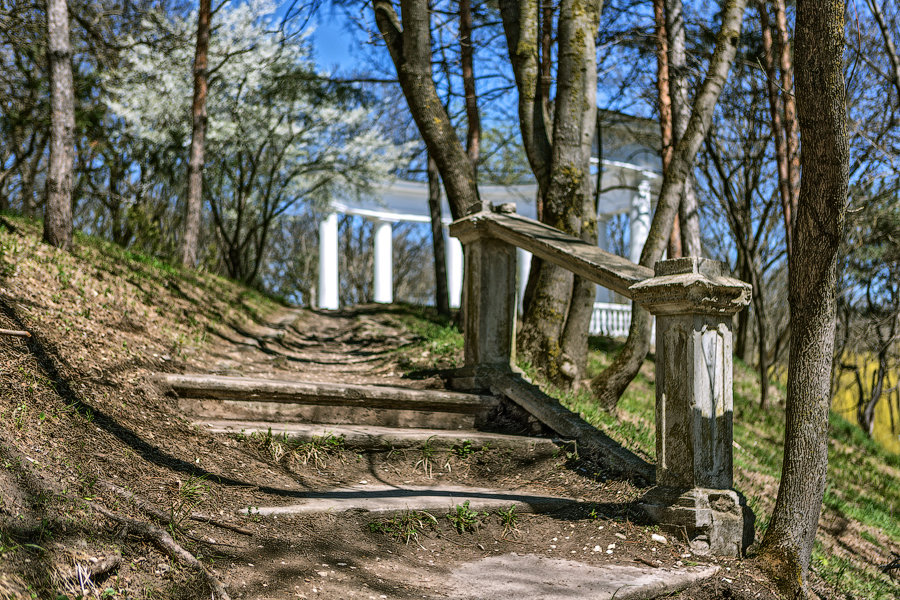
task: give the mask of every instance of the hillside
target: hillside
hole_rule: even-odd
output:
[[[423,389],[441,386],[433,371],[461,363],[461,337],[452,325],[409,307],[367,307],[343,313],[320,314],[284,306],[236,284],[202,272],[184,271],[85,236],[77,236],[73,254],[61,253],[39,242],[39,225],[5,216],[0,224],[0,328],[30,331],[32,338],[0,337],[0,598],[209,598],[209,587],[220,581],[234,598],[418,598],[439,596],[457,567],[473,557],[516,552],[575,558],[600,566],[616,561],[677,569],[714,563],[729,571],[711,584],[681,592],[680,598],[774,598],[751,561],[710,560],[690,555],[676,539],[660,544],[632,509],[642,484],[605,476],[602,466],[581,462],[572,447],[539,460],[528,460],[502,449],[466,445],[442,450],[430,446],[370,454],[350,449],[335,437],[299,445],[269,432],[215,436],[194,423],[153,378],[158,373],[254,375],[303,381],[396,384]],[[824,597],[893,598],[900,587],[875,569],[900,547],[900,530],[893,516],[900,493],[900,459],[885,455],[847,423],[833,423],[832,473],[815,561],[816,585]],[[362,512],[260,517],[259,506],[288,504],[306,492],[371,482],[499,486],[525,493],[576,497],[575,507],[545,514],[455,513],[472,520],[472,532],[441,512],[409,512],[390,518]],[[782,403],[763,413],[755,408],[756,385],[750,370],[738,367],[735,394],[736,478],[763,527],[777,486]],[[634,452],[653,458],[652,365],[648,366],[625,396],[617,419],[596,411],[582,396],[563,399]],[[595,368],[609,361],[613,347],[594,348]]]

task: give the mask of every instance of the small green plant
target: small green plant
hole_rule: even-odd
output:
[[[345,441],[343,436],[336,436],[330,433],[323,436],[313,436],[309,442],[303,443],[292,449],[292,455],[304,465],[308,465],[311,461],[317,469],[323,469],[327,468],[326,458],[338,455],[345,449]]]
[[[13,417],[16,429],[20,429],[21,430],[24,426],[27,418],[28,412],[28,406],[26,401],[22,400],[13,412]]]
[[[506,509],[497,509],[497,515],[499,516],[501,525],[503,528],[503,535],[504,537],[510,533],[518,531],[517,523],[518,524],[519,515],[516,511],[516,505],[514,504]]]
[[[297,443],[288,438],[285,433],[279,434],[273,434],[270,427],[266,433],[253,432],[248,435],[239,434],[238,439],[247,441],[261,453],[268,456],[276,463],[281,463],[284,459],[295,460],[304,465],[311,463],[318,469],[327,469],[327,459],[332,456],[338,456],[345,448],[345,441],[343,436],[336,436],[330,433],[323,436],[313,436],[309,442]]]
[[[427,511],[413,511],[407,510],[405,513],[379,522],[369,522],[368,527],[370,532],[386,534],[408,545],[411,539],[418,542],[418,535],[428,529],[436,530],[438,523],[436,518]]]
[[[57,278],[61,285],[62,289],[67,289],[70,285],[72,274],[68,272],[63,264],[57,264]]]
[[[482,518],[489,515],[485,512],[480,513],[470,508],[470,501],[466,500],[463,504],[456,505],[446,516],[456,531],[461,534],[469,531],[474,532],[482,525]]]
[[[193,511],[205,501],[205,497],[209,487],[204,476],[195,477],[191,475],[184,484],[179,481],[178,494],[170,512],[171,523],[174,529],[178,529],[183,521],[189,517]]]
[[[279,435],[273,434],[270,427],[266,433],[258,432],[254,431],[244,438],[261,453],[271,458],[274,462],[279,463],[286,454],[288,450],[288,442],[286,434]]]
[[[434,461],[436,450],[431,441],[434,436],[427,439],[421,449],[421,458],[415,463],[414,468],[418,469],[421,467],[424,473],[428,478],[432,478]]]
[[[464,440],[459,444],[454,445],[452,449],[453,454],[460,458],[467,458],[480,450],[474,447],[470,440]]]

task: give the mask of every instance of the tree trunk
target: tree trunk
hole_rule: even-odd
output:
[[[602,134],[598,129],[596,95],[598,86],[595,42],[603,1],[587,4],[590,17],[586,23],[576,25],[570,34],[561,24],[559,45],[560,57],[558,70],[560,82],[571,67],[581,73],[574,81],[579,81],[581,92],[573,92],[571,100],[576,105],[580,95],[582,100],[581,121],[578,131],[577,153],[572,153],[583,173],[578,197],[581,203],[580,214],[580,238],[593,246],[597,246],[597,204],[590,175],[590,162],[593,138]],[[579,276],[575,276],[566,320],[561,339],[562,357],[560,372],[566,387],[580,388],[587,376],[588,334],[596,291],[596,284]],[[572,54],[572,65],[561,55],[570,45],[574,46]],[[562,95],[562,86],[558,83],[558,96]],[[565,1],[561,6],[561,10],[567,8]],[[571,42],[563,36],[572,36]],[[583,46],[577,46],[583,38]],[[571,24],[564,22],[566,28]]]
[[[199,5],[195,59],[193,68],[194,84],[192,111],[192,136],[189,166],[188,191],[181,258],[182,266],[196,267],[197,261],[202,202],[202,175],[204,162],[205,140],[207,125],[207,113],[206,106],[208,87],[207,73],[211,10],[211,0],[200,0]]]
[[[830,385],[835,329],[836,261],[842,236],[849,181],[849,146],[843,70],[844,30],[844,2],[797,1],[795,50],[797,101],[803,145],[801,186],[794,231],[794,250],[789,262],[789,301],[792,321],[787,389],[787,405],[783,470],[776,503],[760,556],[789,598],[805,593],[809,563],[819,519],[826,480]]]
[[[694,100],[693,108],[683,136],[677,142],[669,168],[664,178],[657,208],[641,258],[640,263],[651,267],[660,259],[670,237],[674,217],[678,210],[686,181],[698,149],[704,138],[712,117],[712,113],[735,54],[745,2],[740,0],[725,3],[722,26],[717,37],[716,46],[707,75]],[[608,409],[613,409],[622,393],[638,371],[649,348],[651,320],[649,314],[639,307],[635,307],[627,341],[622,351],[610,366],[591,383],[601,405]]]
[[[768,10],[765,3],[761,1],[757,4],[762,32],[763,54],[761,58],[766,74],[766,84],[771,120],[771,129],[775,147],[776,161],[778,169],[779,191],[781,199],[784,222],[787,254],[791,256],[793,225],[792,211],[794,206],[788,151],[785,138],[786,132],[781,115],[784,108],[784,104],[778,92],[778,80],[771,26],[769,20]]]
[[[73,232],[72,203],[74,144],[74,93],[71,60],[72,56],[69,34],[68,12],[66,0],[48,0],[47,9],[51,95],[50,159],[46,182],[46,200],[43,238],[45,242],[64,250],[71,249]]]
[[[661,155],[662,171],[664,174],[671,160],[673,149],[673,131],[672,106],[668,57],[668,38],[665,17],[665,0],[653,0],[655,28],[655,37],[657,52],[657,87],[659,110],[659,119],[661,134]],[[669,258],[682,258],[682,248],[679,218],[676,214],[669,241],[667,254]]]
[[[439,314],[450,317],[449,295],[446,264],[446,256],[443,232],[441,201],[441,188],[440,175],[435,161],[429,156],[427,163],[427,168],[429,191],[428,199],[433,247],[433,252],[435,276],[435,291],[436,307]]]
[[[683,136],[690,118],[691,110],[688,91],[685,30],[682,0],[664,0],[665,6],[666,35],[668,39],[670,92],[674,144]],[[689,175],[685,180],[678,214],[675,219],[680,237],[680,253],[669,258],[681,256],[701,256],[698,202],[691,177]]]
[[[477,167],[480,151],[481,129],[477,98],[473,61],[474,51],[472,37],[472,14],[470,0],[459,0],[459,10],[460,24],[459,28],[462,77],[465,99],[465,106],[467,121],[466,152],[473,166],[477,181]]]
[[[715,106],[736,53],[746,0],[727,0],[724,4],[723,19],[706,77],[696,95],[684,135],[678,141],[673,152],[672,160],[664,177],[657,207],[639,263],[652,268],[661,257],[668,244],[675,215],[678,211],[684,185],[710,124]],[[591,386],[600,404],[608,410],[614,409],[621,395],[636,375],[649,349],[651,320],[648,312],[636,305],[633,309],[629,335],[623,349],[610,366],[602,372],[592,381]]]
[[[429,154],[436,162],[446,191],[453,219],[480,211],[482,207],[478,192],[474,165],[459,141],[449,116],[438,96],[432,75],[430,32],[430,16],[427,0],[401,0],[402,25],[391,0],[373,0],[373,8],[378,29],[385,41],[396,69],[400,85]]]
[[[760,291],[754,295],[754,311],[756,318],[757,330],[758,366],[760,393],[760,409],[766,409],[768,401],[768,389],[769,385],[768,374],[768,370],[769,366],[767,358],[767,331],[763,295]],[[758,282],[754,289],[760,290],[759,282],[757,278],[753,278]]]
[[[800,160],[800,137],[795,96],[792,92],[794,85],[794,79],[790,38],[787,22],[785,0],[775,0],[776,18],[776,26],[778,33],[782,93],[784,106],[784,120],[789,179],[791,194],[791,227],[792,233],[796,226],[796,214],[799,195],[801,171]]]
[[[596,244],[596,214],[591,187],[590,166],[590,148],[596,125],[596,60],[595,39],[602,1],[563,0],[559,8],[558,33],[558,62],[552,136],[548,136],[543,108],[544,81],[537,77],[543,64],[536,55],[542,35],[534,2],[507,0],[501,3],[501,12],[519,94],[519,110],[523,141],[543,199],[542,222]],[[557,384],[567,387],[578,382],[584,375],[587,352],[587,336],[594,286],[575,277],[569,272],[548,262],[533,263],[533,293],[527,304],[520,334],[517,339],[520,356],[531,363],[542,375]]]

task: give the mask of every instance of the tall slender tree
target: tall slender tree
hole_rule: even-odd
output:
[[[802,177],[795,221],[793,252],[789,258],[789,299],[791,315],[791,334],[787,388],[787,404],[783,468],[776,504],[763,543],[762,557],[790,598],[803,595],[825,488],[828,452],[827,447],[835,325],[836,265],[843,229],[849,185],[849,145],[843,64],[845,4],[841,1],[798,0],[797,8],[794,61],[796,66],[796,93],[802,148],[801,158]]]
[[[395,67],[400,85],[429,154],[434,160],[439,170],[453,218],[457,219],[467,214],[478,212],[482,207],[475,174],[475,166],[457,136],[449,115],[438,95],[432,72],[431,51],[431,24],[428,0],[401,0],[399,16],[392,0],[373,0],[372,4],[378,29],[385,42]]]
[[[44,223],[44,241],[67,251],[71,248],[73,231],[72,206],[74,144],[75,119],[74,114],[74,91],[72,71],[72,54],[69,33],[69,18],[66,0],[47,0],[47,14],[51,91],[51,121],[49,166],[46,181],[47,196]]]
[[[656,82],[657,86],[659,121],[661,136],[661,142],[660,146],[662,169],[664,174],[667,169],[671,160],[673,149],[673,132],[672,103],[670,89],[670,73],[668,56],[669,48],[666,20],[665,0],[653,0],[657,57],[657,75]],[[676,214],[673,224],[668,245],[667,253],[669,258],[682,258],[682,249],[679,218]]]
[[[203,172],[206,133],[207,127],[208,58],[211,14],[211,0],[200,0],[199,5],[195,56],[193,68],[194,87],[192,109],[192,134],[189,165],[188,190],[181,253],[181,261],[184,266],[195,267],[197,262],[202,202]]]
[[[716,38],[715,47],[704,79],[694,98],[690,115],[684,133],[675,146],[669,166],[664,176],[657,207],[639,263],[650,268],[661,258],[669,242],[674,219],[679,210],[685,182],[691,171],[698,151],[704,140],[712,119],[714,109],[737,51],[746,0],[725,0],[723,4],[722,23]],[[649,349],[651,333],[651,321],[649,312],[635,305],[626,343],[611,365],[597,376],[590,384],[600,404],[608,410],[615,408],[619,398],[636,375]]]
[[[427,161],[428,195],[435,278],[435,305],[440,315],[450,316],[449,294],[446,263],[446,251],[443,231],[441,199],[441,187],[440,174],[435,161],[429,156]]]
[[[688,90],[689,86],[688,76],[685,23],[684,10],[682,0],[664,0],[665,26],[668,55],[667,69],[672,125],[672,143],[676,144],[684,134],[691,114],[691,107]],[[692,178],[690,174],[685,180],[678,213],[675,221],[678,225],[678,234],[680,241],[679,255],[700,256],[701,252],[698,201]],[[670,238],[670,249],[675,245]]]

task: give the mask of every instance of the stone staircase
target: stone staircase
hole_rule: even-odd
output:
[[[504,427],[521,430],[528,427],[527,419],[518,414],[518,422],[506,415],[510,408],[495,396],[429,389],[423,390],[390,386],[308,382],[210,375],[160,374],[157,379],[167,393],[176,397],[179,409],[198,425],[215,434],[269,432],[303,442],[328,435],[343,437],[345,446],[353,449],[378,451],[416,447],[427,443],[436,449],[450,448],[467,442],[479,446],[487,445],[524,452],[536,459],[551,457],[558,452],[557,438],[516,435],[490,430]],[[541,429],[532,419],[531,429]]]

